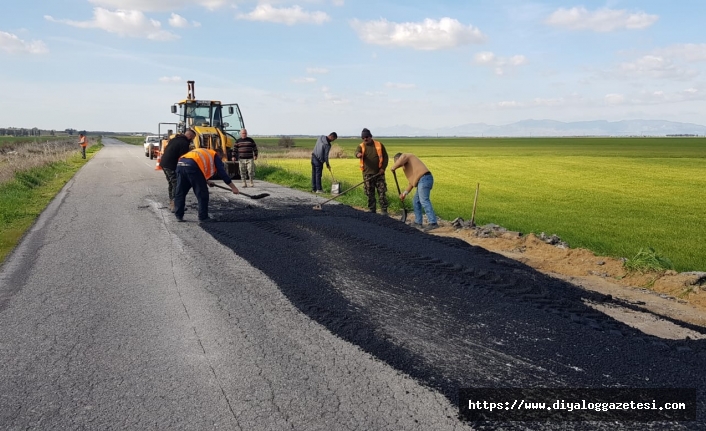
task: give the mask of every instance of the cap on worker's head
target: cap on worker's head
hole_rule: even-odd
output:
[[[367,138],[371,138],[372,136],[372,135],[369,129],[365,128],[364,128],[361,133],[361,138],[363,139]]]
[[[338,137],[337,133],[335,132],[331,132],[328,136],[334,139],[337,139]]]

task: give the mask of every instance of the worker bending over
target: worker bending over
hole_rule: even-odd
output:
[[[234,194],[238,194],[239,190],[232,182],[226,171],[222,161],[223,153],[221,149],[214,150],[202,148],[198,148],[185,153],[177,162],[177,184],[175,196],[175,215],[178,221],[183,221],[185,206],[185,197],[192,187],[198,201],[198,216],[199,222],[207,222],[212,220],[208,215],[209,192],[208,187],[213,184],[208,180],[216,174],[229,186]]]
[[[408,185],[400,195],[400,199],[404,200],[414,187],[417,187],[417,191],[413,199],[413,205],[415,217],[415,227],[422,228],[423,219],[422,208],[427,215],[428,225],[424,230],[429,230],[438,228],[437,219],[430,200],[430,193],[433,187],[434,180],[431,173],[421,160],[412,154],[397,153],[393,158],[394,162],[391,171],[402,168],[408,180]]]

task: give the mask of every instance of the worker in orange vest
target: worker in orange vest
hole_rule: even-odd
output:
[[[81,148],[82,156],[83,159],[86,159],[86,157],[87,139],[84,133],[79,133],[79,144]]]
[[[177,179],[176,192],[174,197],[175,205],[175,215],[178,221],[184,221],[185,199],[189,190],[193,188],[198,201],[198,216],[199,222],[209,222],[213,220],[208,216],[209,191],[207,186],[213,186],[210,178],[217,174],[231,189],[234,194],[238,195],[239,191],[226,171],[222,161],[223,153],[221,149],[214,150],[203,148],[198,148],[188,152],[178,159],[176,171]]]
[[[389,160],[388,155],[384,146],[381,142],[374,140],[369,129],[363,128],[361,135],[363,141],[356,150],[356,157],[360,159],[360,168],[363,174],[364,184],[364,190],[368,200],[368,204],[369,212],[376,213],[376,205],[375,192],[377,189],[381,210],[381,214],[387,215],[388,201],[386,196],[387,188],[384,173],[387,167]]]

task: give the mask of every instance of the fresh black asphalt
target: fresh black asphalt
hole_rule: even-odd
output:
[[[703,340],[672,341],[646,335],[591,308],[585,302],[608,302],[614,299],[541,274],[530,267],[458,240],[426,234],[391,218],[339,206],[325,206],[323,211],[314,211],[311,206],[287,202],[270,202],[268,207],[241,207],[236,211],[227,203],[214,212],[220,222],[205,227],[209,234],[271,278],[296,307],[340,337],[444,394],[452,403],[457,404],[459,387],[570,387],[699,388],[699,423],[703,424],[706,344]],[[651,424],[656,429],[692,428],[696,423]],[[650,428],[650,424],[638,423],[632,429]],[[595,429],[602,425],[593,423],[586,429]]]

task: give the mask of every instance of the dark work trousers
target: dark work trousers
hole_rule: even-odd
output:
[[[193,189],[198,201],[198,216],[199,220],[204,220],[208,218],[208,214],[209,192],[206,180],[200,169],[194,164],[189,163],[185,164],[179,163],[176,172],[177,180],[176,191],[174,196],[175,204],[175,216],[179,219],[183,218],[185,210],[185,198],[190,189]]]
[[[314,192],[318,190],[322,192],[322,178],[323,168],[324,164],[313,155],[311,159],[312,171],[312,191]]]
[[[86,159],[86,147],[82,146],[81,147],[82,158],[85,159]]]
[[[168,189],[169,201],[174,200],[177,184],[177,178],[176,173],[174,170],[167,168],[162,168],[163,171],[168,182]]]
[[[376,212],[376,202],[375,193],[377,191],[381,209],[384,213],[387,211],[388,203],[386,195],[387,191],[387,187],[384,174],[377,177],[371,174],[363,174],[364,182],[364,191],[368,199],[368,207],[370,212]]]

